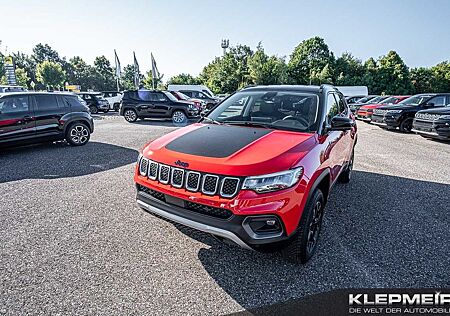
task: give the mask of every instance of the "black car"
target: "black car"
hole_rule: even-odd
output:
[[[370,103],[376,103],[382,100],[386,97],[374,95],[370,95],[360,99],[356,102],[349,104],[350,110],[354,113],[362,106]]]
[[[189,118],[195,118],[199,116],[199,110],[190,102],[179,100],[170,93],[166,91],[140,89],[136,91],[125,91],[122,100],[120,108],[120,115],[124,116],[128,122],[133,122],[138,119],[149,118],[170,118],[177,124],[186,122]]]
[[[76,146],[84,145],[89,141],[90,136],[94,129],[94,123],[88,109],[77,95],[67,93],[29,92],[16,92],[0,94],[0,146],[12,146],[49,141],[63,140],[66,139],[69,144]]]
[[[395,105],[389,106],[383,106],[374,110],[372,117],[371,123],[388,129],[398,129],[402,132],[410,132],[412,128],[415,115],[418,111],[435,108],[442,107],[450,103],[450,93],[445,94],[418,94],[404,100]]]
[[[206,104],[206,108],[207,110],[211,110],[216,104],[220,102],[220,99],[209,96],[207,93],[201,91],[191,90],[180,90],[179,92],[183,93],[191,98],[199,99],[205,102]]]
[[[430,109],[423,110],[416,113],[413,123],[413,131],[422,136],[428,138],[433,138],[445,140],[450,140],[450,101],[446,107],[442,108]]]
[[[80,92],[78,93],[77,93],[86,103],[90,110],[91,114],[96,114],[100,111],[107,113],[109,110],[109,102],[105,99],[101,93],[91,92]]]

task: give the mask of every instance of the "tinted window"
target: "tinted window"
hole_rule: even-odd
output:
[[[28,112],[29,108],[28,96],[18,96],[16,97],[9,97],[1,98],[0,101],[0,115],[3,114],[13,113],[24,112]]]
[[[81,105],[81,104],[78,99],[77,97],[66,97],[68,96],[64,97],[64,99],[68,105],[69,104],[72,107],[76,107]]]
[[[153,100],[151,101],[156,101],[163,102],[167,101],[167,100],[166,96],[162,93],[158,92],[159,93],[154,93],[152,94]]]
[[[432,104],[434,104],[434,106],[442,106],[446,105],[446,100],[445,96],[436,96],[428,101],[427,103]]]
[[[186,95],[190,97],[193,97],[193,95],[192,91],[179,91]]]
[[[338,104],[338,113],[341,114],[347,114],[347,105],[346,107],[345,103],[339,94],[335,94],[335,97]]]
[[[54,95],[36,95],[35,97],[37,108],[37,110],[54,110],[58,109],[58,105],[56,96]]]

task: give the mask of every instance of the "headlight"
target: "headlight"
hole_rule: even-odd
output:
[[[403,112],[403,110],[388,110],[388,112],[386,113],[391,114],[397,114]]]
[[[252,190],[258,193],[263,193],[275,191],[285,189],[291,187],[298,182],[303,172],[303,167],[299,167],[294,169],[276,173],[258,176],[247,177],[244,181],[242,189]]]

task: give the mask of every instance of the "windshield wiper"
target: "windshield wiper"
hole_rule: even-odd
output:
[[[223,121],[223,123],[231,125],[239,125],[257,127],[261,127],[271,129],[277,129],[270,123],[252,122],[250,121]]]
[[[201,122],[205,121],[205,120],[213,124],[222,125],[223,125],[223,123],[215,120],[209,117],[205,116],[205,118],[204,116]]]

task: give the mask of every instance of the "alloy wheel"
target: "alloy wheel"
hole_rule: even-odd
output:
[[[76,144],[83,144],[87,142],[89,138],[89,132],[85,126],[81,125],[76,125],[72,127],[70,131],[70,137],[72,141]]]
[[[182,123],[186,120],[186,116],[183,112],[179,111],[175,111],[172,116],[173,122],[176,123]]]
[[[129,122],[134,122],[137,118],[137,117],[136,113],[132,110],[129,110],[125,111],[124,115],[125,119]]]
[[[308,235],[307,248],[308,253],[312,253],[314,250],[317,244],[319,234],[321,227],[323,211],[322,207],[322,203],[321,201],[317,201],[313,209],[312,219],[310,224],[309,227]]]

